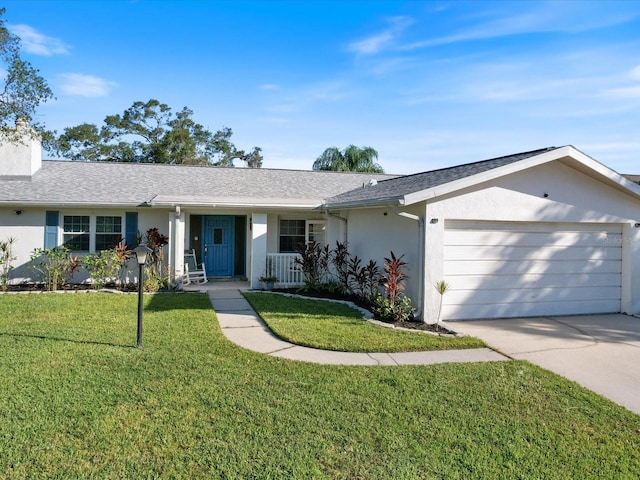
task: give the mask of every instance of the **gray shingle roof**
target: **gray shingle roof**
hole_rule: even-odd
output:
[[[145,203],[153,205],[171,204],[196,205],[226,204],[293,205],[314,207],[320,205],[327,198],[358,187],[375,177],[379,180],[392,178],[391,175],[262,169],[226,168],[150,164],[56,161],[43,161],[41,169],[30,179],[10,180],[6,179],[0,180],[0,203],[43,205],[62,205],[135,206]]]
[[[623,175],[623,176],[635,183],[636,183],[640,184],[640,175],[626,174]]]
[[[329,207],[351,206],[361,204],[385,203],[400,200],[406,195],[431,188],[520,161],[556,149],[556,147],[549,147],[543,149],[527,152],[446,168],[384,180],[372,186],[361,187],[354,190],[336,195],[326,202]]]

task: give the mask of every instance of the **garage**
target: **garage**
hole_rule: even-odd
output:
[[[620,312],[621,308],[622,260],[622,226],[618,224],[577,223],[509,222],[446,220],[444,234],[444,277],[451,289],[443,296],[443,319],[463,319]]]

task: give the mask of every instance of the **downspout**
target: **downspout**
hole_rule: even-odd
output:
[[[344,244],[348,243],[348,230],[347,223],[348,223],[347,219],[336,214],[332,213],[327,209],[325,212],[328,217],[332,217],[341,220],[344,224],[345,228],[344,239]]]
[[[424,260],[425,224],[424,219],[416,215],[399,211],[397,205],[393,205],[392,208],[394,214],[418,222],[419,230],[418,264],[420,267],[420,272],[418,280],[418,296],[417,303],[418,307],[415,314],[415,318],[421,318],[423,313],[422,310],[424,291],[424,287],[423,285],[425,273]]]

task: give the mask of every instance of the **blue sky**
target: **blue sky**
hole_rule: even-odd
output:
[[[185,105],[193,110],[195,120],[213,131],[226,126],[232,128],[235,146],[247,150],[260,145],[264,155],[264,167],[309,169],[326,147],[369,146],[379,151],[379,161],[389,173],[412,173],[545,147],[571,144],[620,173],[640,173],[640,2],[518,1],[279,1],[22,1],[5,1],[7,27],[22,38],[24,55],[48,81],[57,98],[38,109],[39,120],[56,131],[85,122],[101,125],[105,115],[121,113],[135,101],[155,98],[179,111]]]

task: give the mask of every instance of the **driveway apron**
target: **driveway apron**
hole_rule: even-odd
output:
[[[604,396],[640,415],[640,319],[622,314],[593,315],[465,321],[456,323],[458,330],[480,338],[493,348],[515,359],[523,359],[568,378]]]

